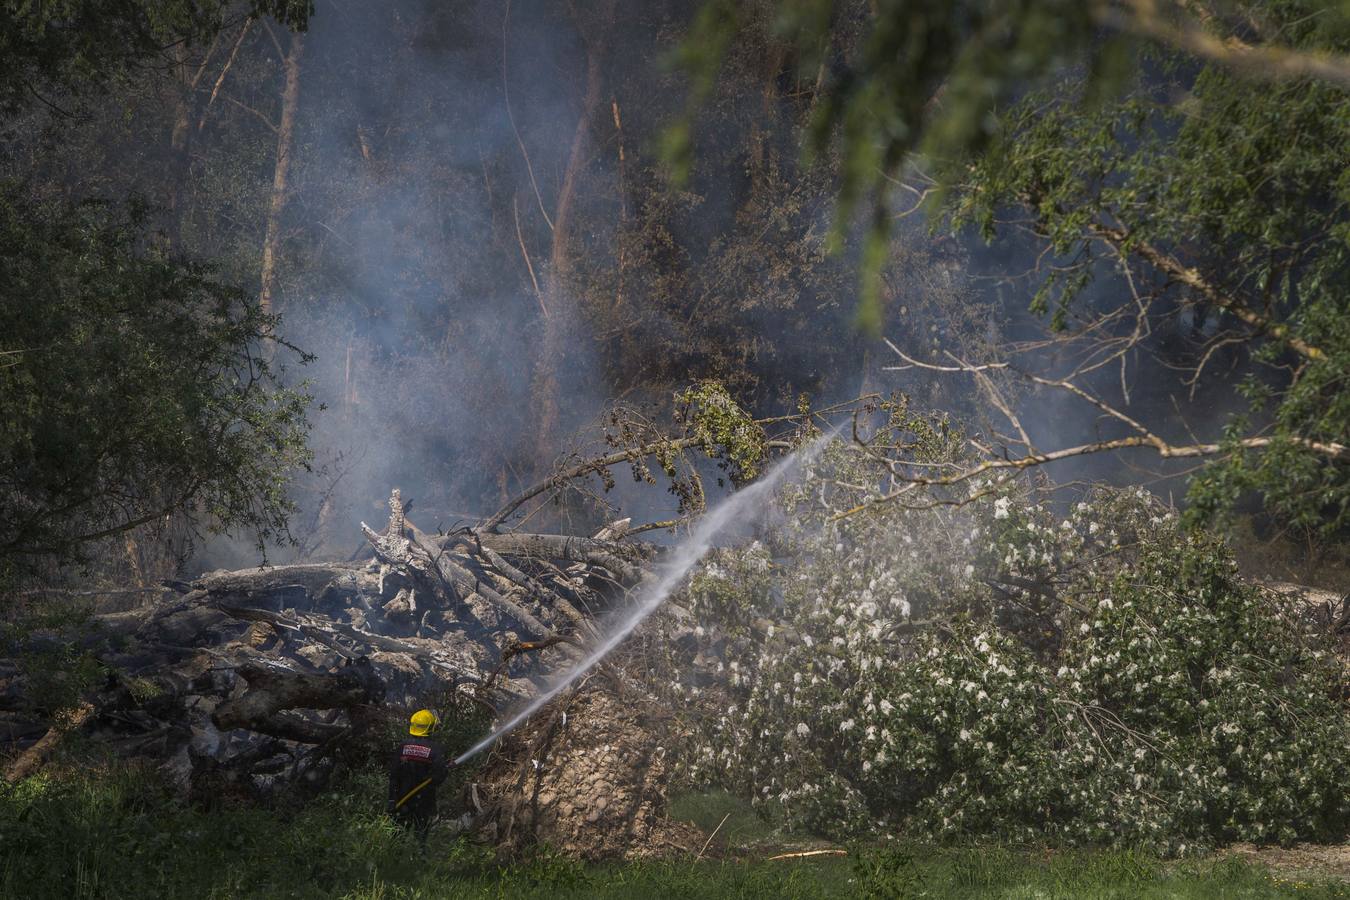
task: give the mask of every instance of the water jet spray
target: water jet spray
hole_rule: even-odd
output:
[[[660,576],[643,590],[641,598],[616,624],[611,633],[573,667],[487,736],[456,758],[454,764],[462,764],[514,729],[556,695],[573,683],[613,650],[678,588],[684,578],[713,545],[713,541],[727,526],[748,511],[766,502],[779,483],[798,466],[810,462],[833,436],[837,428],[777,462],[760,480],[733,494],[704,516],[686,538],[676,545],[669,558],[662,564]]]

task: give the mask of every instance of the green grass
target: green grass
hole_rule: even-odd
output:
[[[0,789],[0,896],[32,898],[252,897],[345,898],[697,898],[958,897],[1049,898],[1241,898],[1298,897],[1350,899],[1350,885],[1332,882],[1294,882],[1237,860],[1172,863],[1129,853],[1084,852],[1041,854],[977,848],[944,849],[910,846],[856,848],[849,857],[767,862],[764,843],[780,838],[726,794],[680,799],[675,812],[710,829],[726,817],[721,834],[743,849],[738,859],[672,861],[588,866],[544,853],[507,863],[445,829],[434,830],[426,859],[420,857],[410,839],[381,816],[383,784],[377,774],[364,775],[304,806],[272,811],[238,808],[207,812],[179,807],[151,780],[123,772],[97,776],[34,779]]]
[[[704,793],[692,793],[672,798],[669,811],[670,816],[679,821],[691,822],[707,834],[716,833],[716,841],[722,846],[743,847],[790,842],[803,836],[786,834],[765,822],[747,803],[724,791],[718,790]]]

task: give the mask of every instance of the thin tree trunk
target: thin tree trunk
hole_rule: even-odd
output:
[[[544,333],[533,381],[533,419],[535,423],[535,464],[539,473],[548,470],[557,451],[562,387],[559,378],[569,351],[575,344],[578,309],[568,283],[572,268],[568,244],[571,214],[574,204],[578,180],[586,160],[588,130],[601,101],[601,58],[603,51],[602,38],[587,42],[586,87],[554,213],[550,263],[543,287],[546,315],[543,320]],[[606,7],[604,20],[607,25],[613,8],[612,3]]]
[[[182,222],[185,215],[183,193],[188,182],[189,152],[191,142],[190,123],[196,101],[196,93],[219,42],[218,34],[200,61],[194,66],[188,56],[189,48],[181,44],[174,52],[175,67],[174,116],[170,137],[170,155],[168,176],[165,180],[168,194],[166,206],[170,213],[168,243],[170,250],[181,251]]]
[[[287,199],[288,181],[294,141],[294,129],[299,97],[300,73],[303,40],[301,34],[294,34],[284,63],[286,79],[282,97],[282,113],[278,131],[278,141],[273,183],[266,225],[261,268],[260,307],[265,314],[272,314],[276,277],[276,267],[280,241],[281,221]]]
[[[611,311],[615,322],[619,321],[624,302],[626,267],[626,243],[628,228],[628,216],[626,166],[624,139],[620,109],[617,98],[612,98],[611,105],[618,147],[617,182],[617,190],[619,202],[619,228],[617,242],[617,284]]]

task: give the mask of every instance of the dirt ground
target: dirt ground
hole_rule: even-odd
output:
[[[1261,848],[1251,844],[1238,844],[1226,849],[1223,853],[1263,864],[1280,873],[1291,875],[1306,875],[1324,878],[1333,877],[1350,882],[1350,844],[1330,845],[1298,845],[1288,848],[1270,846]]]

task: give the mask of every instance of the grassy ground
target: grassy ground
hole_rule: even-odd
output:
[[[434,830],[427,857],[420,857],[410,839],[378,814],[383,785],[375,774],[361,778],[299,810],[226,809],[208,812],[181,809],[149,780],[126,772],[89,777],[37,778],[0,790],[0,897],[384,898],[670,898],[981,897],[1034,898],[1350,898],[1350,885],[1342,881],[1297,881],[1240,859],[1165,862],[1137,854],[1096,852],[1035,854],[988,848],[935,849],[919,846],[854,848],[848,857],[768,861],[773,834],[727,797],[689,798],[676,810],[711,829],[721,820],[717,844],[725,839],[737,850],[721,859],[587,866],[543,854],[506,864],[446,829]]]

